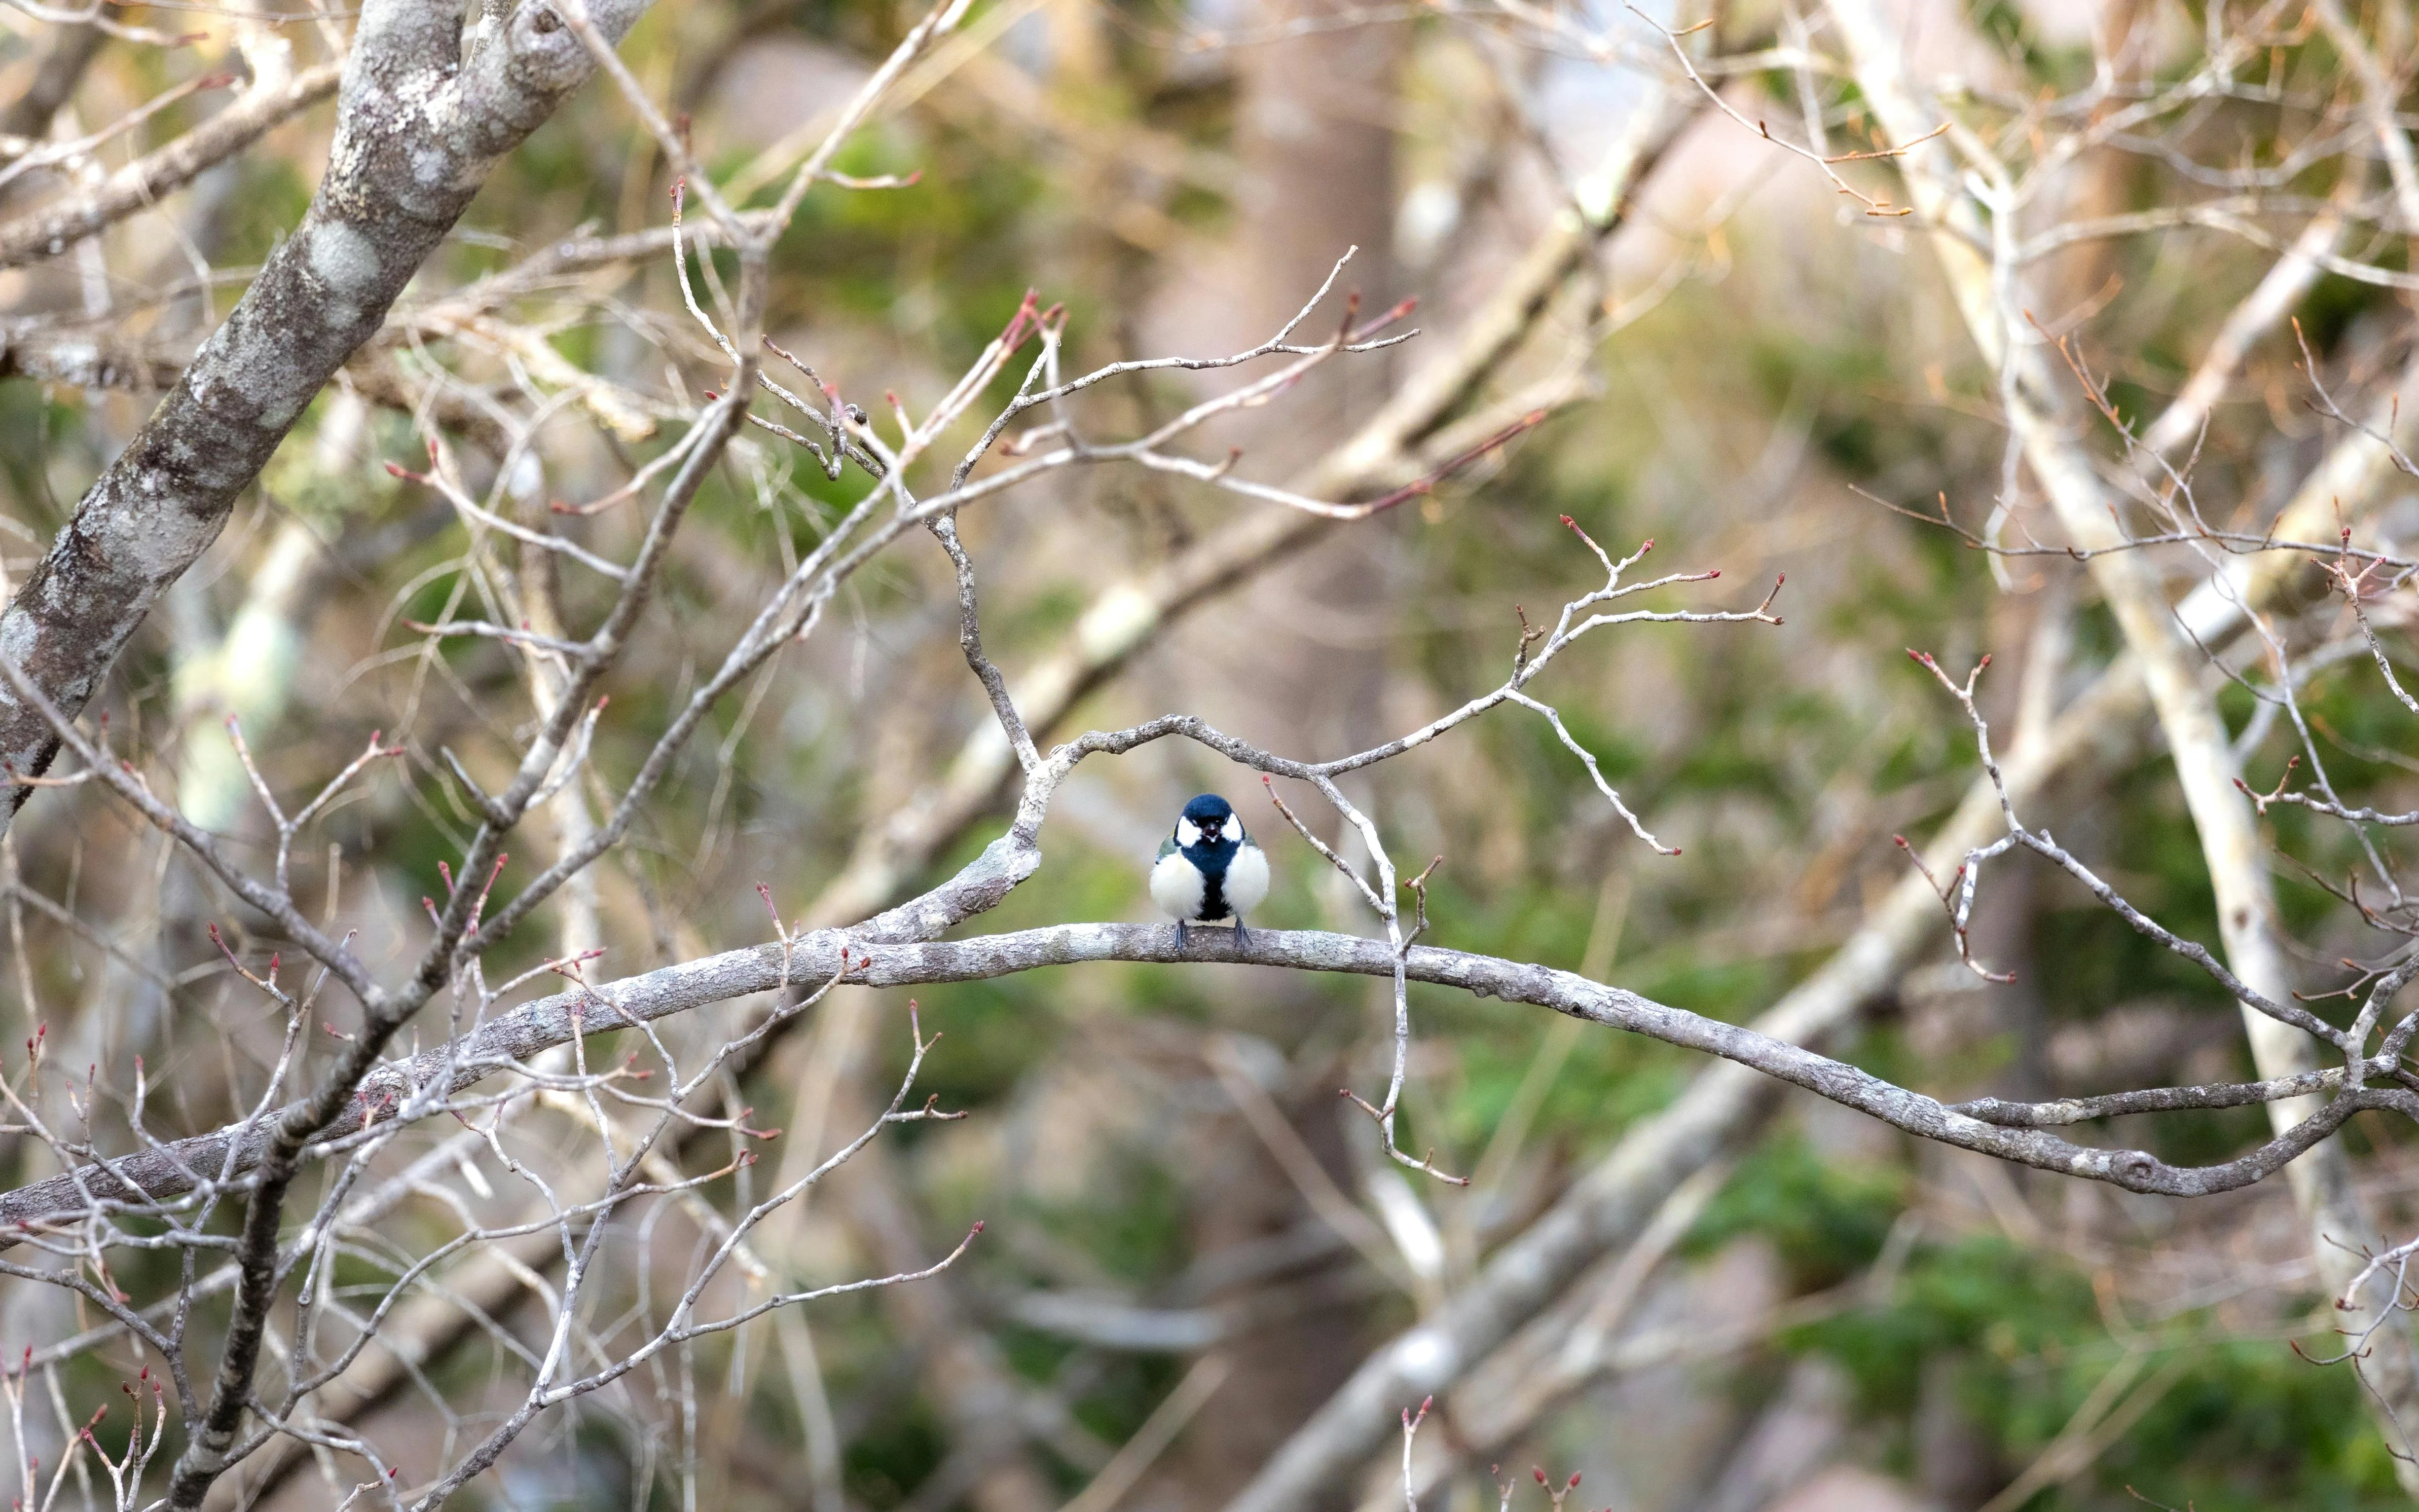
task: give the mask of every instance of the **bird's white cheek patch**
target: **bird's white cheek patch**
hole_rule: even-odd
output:
[[[1175,832],[1176,842],[1181,847],[1191,847],[1198,843],[1200,837],[1200,829],[1188,818],[1179,818]]]

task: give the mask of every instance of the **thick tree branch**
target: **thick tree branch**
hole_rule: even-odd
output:
[[[1502,1247],[1444,1313],[1376,1352],[1228,1505],[1227,1512],[1291,1512],[1316,1504],[1327,1488],[1356,1472],[1387,1439],[1394,1409],[1459,1380],[1604,1250],[1632,1242],[1654,1211],[1695,1169],[1750,1140],[1781,1097],[1778,1085],[1730,1064],[1706,1069],[1670,1107],[1633,1129],[1535,1225]],[[1853,1026],[1858,1013],[1938,942],[1939,897],[1912,871],[1824,964],[1755,1022],[1771,1036],[1818,1045]],[[2136,659],[2122,654],[2062,713],[2042,740],[2022,743],[2004,767],[2009,795],[2021,805],[2066,771],[2122,769],[2140,755],[2150,705]],[[2297,491],[2277,523],[2281,532],[2322,532],[2344,520],[2361,521],[2381,507],[2383,483],[2396,475],[2390,449],[2357,432],[2339,439]],[[2200,643],[2220,644],[2242,629],[2246,607],[2268,608],[2291,592],[2314,588],[2298,557],[2265,552],[2231,558],[2174,609]],[[2252,346],[2254,317],[2228,318],[2205,367],[2149,432],[2162,438],[2189,438],[2222,392],[2229,365]],[[1989,780],[1978,779],[1927,850],[1927,862],[1944,874],[2005,827]],[[2380,428],[2402,410],[2419,410],[2419,363],[2376,408]],[[2273,324],[2289,311],[2266,279],[2249,301]]]
[[[2079,436],[2062,378],[2022,322],[2025,298],[2014,266],[2016,200],[2003,174],[1980,165],[1964,172],[1939,135],[1940,114],[1910,80],[1895,23],[1869,0],[1830,0],[1860,87],[1875,111],[1916,209],[1934,231],[1931,241],[1976,347],[1997,373],[2009,426],[2069,538],[2088,550],[2125,545],[2119,511]],[[2200,674],[2204,656],[2183,633],[2151,564],[2139,551],[2118,550],[2093,556],[2088,568],[2140,664],[2196,829],[2214,892],[2225,952],[2235,975],[2268,1000],[2288,1001],[2294,983],[2275,926],[2273,887],[2224,723]],[[2322,1273],[2337,1287],[2349,1280],[2362,1254],[2379,1248],[2339,1147],[2332,1147],[2294,1171],[2293,1180]],[[2346,1325],[2371,1344],[2367,1371],[2382,1429],[2397,1446],[2396,1468],[2406,1489],[2419,1490],[2419,1461],[2401,1452],[2419,1411],[2419,1352],[2408,1325],[2389,1323],[2364,1301]],[[2305,1037],[2245,1003],[2244,1018],[2256,1065],[2265,1079],[2291,1077],[2316,1068],[2315,1048]],[[2269,1103],[2270,1119],[2280,1131],[2311,1115],[2311,1099]],[[1988,212],[1972,186],[1995,176]]]
[[[532,131],[593,69],[585,50],[548,4],[527,5],[466,64],[461,59],[459,9],[427,0],[370,0],[344,71],[331,162],[308,212],[143,427],[82,501],[74,517],[0,618],[0,648],[70,715],[81,710],[154,601],[213,541],[240,490],[250,484],[330,375],[379,329],[394,298],[466,208],[498,158]],[[10,697],[0,709],[0,764],[27,776],[45,771],[58,746],[41,712]],[[618,0],[596,9],[597,23],[616,39],[638,18],[643,0]],[[23,241],[25,256],[80,232],[65,227]],[[0,795],[0,824],[14,813],[27,789]],[[287,87],[327,87],[316,69]]]

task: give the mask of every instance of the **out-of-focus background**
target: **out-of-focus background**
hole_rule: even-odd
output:
[[[1410,501],[1303,534],[1084,695],[1066,729],[1176,710],[1287,755],[1324,759],[1374,744],[1495,686],[1532,621],[1601,576],[1563,517],[1662,570],[1720,569],[1689,607],[1748,609],[1784,573],[1783,625],[1639,625],[1593,637],[1547,675],[1570,730],[1673,856],[1653,852],[1595,793],[1587,769],[1533,717],[1485,719],[1346,785],[1428,889],[1429,942],[1538,961],[1742,1023],[1818,969],[1897,885],[1978,770],[1970,730],[1903,647],[1961,668],[1990,652],[1982,705],[2007,733],[2023,719],[2027,657],[2064,631],[2040,696],[2056,705],[2116,653],[2119,637],[2080,567],[2058,554],[2000,557],[1903,510],[1982,528],[2002,498],[2007,433],[1922,229],[1840,193],[1757,129],[1870,146],[1858,93],[1833,72],[1718,74],[1631,187],[1620,226],[1485,392],[1567,397],[1534,429]],[[589,1401],[531,1431],[460,1504],[1083,1512],[1227,1506],[1362,1363],[1473,1284],[1690,1084],[1703,1059],[1533,1009],[1414,987],[1403,1146],[1475,1179],[1452,1189],[1393,1166],[1338,1089],[1383,1087],[1392,1002],[1381,983],[1254,970],[1125,964],[918,992],[921,1023],[941,1032],[921,1091],[970,1117],[889,1134],[756,1236],[808,1285],[929,1261],[976,1219],[984,1238],[946,1275],[834,1299],[704,1347],[611,1403]],[[2200,1201],[2157,1199],[1925,1146],[1793,1092],[1692,1154],[1701,1173],[1641,1246],[1558,1287],[1533,1355],[1493,1361],[1422,1433],[1449,1458],[1423,1504],[1544,1505],[1540,1466],[1574,1505],[1627,1512],[2348,1508],[2404,1505],[2379,1419],[2348,1369],[2309,1240],[2282,1180]],[[1220,423],[1240,469],[1299,478],[1453,347],[1595,171],[1671,56],[1649,22],[1615,8],[991,0],[919,63],[837,165],[911,184],[816,189],[774,257],[769,331],[840,391],[922,409],[955,381],[1031,290],[1065,307],[1069,371],[1140,356],[1214,355],[1266,340],[1356,248],[1337,283],[1367,313],[1415,295],[1417,341],[1321,366],[1296,391]],[[237,714],[264,775],[307,790],[381,730],[411,745],[329,818],[345,847],[328,905],[375,961],[400,962],[426,936],[416,902],[469,822],[437,754],[501,772],[528,714],[519,661],[493,641],[439,653],[406,623],[450,613],[467,592],[464,523],[385,464],[425,467],[432,431],[483,489],[501,470],[513,501],[592,501],[657,454],[713,378],[665,255],[568,278],[499,321],[424,331],[391,347],[394,394],[340,381],[140,634],[104,702],[156,781],[258,860],[270,830],[221,732]],[[861,914],[892,899],[848,868],[900,813],[928,807],[990,715],[957,644],[948,561],[919,535],[857,577],[814,639],[719,710],[640,825],[594,874],[606,977],[765,938],[764,884],[785,918],[816,908],[837,877]],[[253,939],[261,925],[91,786],[37,794],[5,842],[10,911],[0,1035],[122,1085],[142,1057],[162,1129],[191,1133],[239,1114],[278,1025],[223,971],[206,925]],[[2084,1093],[2251,1073],[2238,1008],[2075,885],[2019,855],[1985,880],[1973,950],[2012,984],[1956,961],[1946,919],[1893,977],[1841,1053],[1942,1098]],[[657,6],[620,53],[721,180],[773,182],[917,17],[885,0],[707,0]],[[127,322],[173,355],[223,316],[245,273],[298,222],[324,163],[328,105],[76,254],[0,273],[0,310]],[[1179,478],[1111,466],[1058,473],[961,522],[981,568],[989,649],[1013,680],[1062,652],[1109,587],[1192,551],[1265,507]],[[722,465],[681,537],[662,604],[611,681],[596,763],[624,773],[857,480],[761,433]],[[1086,765],[1052,810],[1043,871],[985,927],[1153,917],[1142,885],[1178,807],[1197,791],[1234,801],[1271,858],[1276,887],[1255,924],[1375,929],[1362,900],[1285,826],[1254,775],[1176,742]],[[2352,139],[2342,65],[2313,29],[2279,16],[2242,89],[2094,144],[2036,208],[2108,215],[2203,196],[2189,169],[2271,169],[2305,214],[2376,147]],[[2408,293],[2333,273],[2252,347],[2215,406],[2193,466],[2202,508],[2256,532],[2342,433],[2311,408],[2313,374],[2350,409],[2389,390],[2411,344]],[[2045,255],[2032,271],[2043,326],[2076,351],[2127,417],[2155,416],[2273,262],[2274,247],[2204,225],[2149,224]],[[2195,66],[2215,0],[1909,0],[1899,11],[1918,76],[1996,129],[2014,152],[2077,121],[2026,108],[2086,87],[2121,52],[2122,69],[2153,79]],[[554,239],[664,224],[668,178],[655,143],[610,89],[591,85],[500,167],[410,298],[458,286]],[[2216,939],[2209,879],[2171,770],[2153,739],[2066,770],[2026,815],[2180,933]],[[863,1122],[905,1065],[904,995],[842,988],[750,1074],[757,1122],[784,1128],[759,1179],[773,1181]],[[0,553],[13,580],[126,441],[153,396],[23,373],[0,382]],[[2410,806],[2405,717],[2364,658],[2314,673],[2303,713],[2350,803]],[[182,49],[108,39],[49,132],[64,141],[215,65],[230,29],[279,18],[130,5],[108,15],[203,37]],[[481,1396],[499,1346],[474,1337],[368,1407],[359,1421],[422,1473],[498,1403]],[[2331,889],[2351,841],[2275,813],[2296,860],[2273,871],[2312,992],[2338,985],[2337,958],[2370,949]],[[1159,372],[1103,387],[1085,413],[1103,435],[1132,434],[1229,386],[1235,374]],[[2172,1160],[2211,1160],[2264,1137],[2257,1108],[2103,1128]],[[1786,1],[1720,7],[1704,48],[1823,49],[1825,19]],[[2388,1233],[2413,1180],[2407,1132],[2357,1121],[2345,1138]],[[0,12],[0,102],[59,65],[37,7]],[[1391,1428],[1317,1504],[1394,1504],[1402,1480]],[[54,1337],[82,1325],[49,1288],[0,1296],[0,1343]],[[997,832],[1004,810],[978,809],[905,874],[936,875]],[[2361,507],[2387,538],[2419,526],[2419,486],[2398,474]],[[625,560],[643,522],[628,508],[554,526]],[[2411,227],[2367,226],[2346,255],[2399,270]],[[2388,2],[2365,19],[2403,86],[2413,56]],[[2252,730],[2246,770],[2281,776],[2289,720]],[[307,1463],[269,1493],[277,1506],[335,1504]],[[610,585],[561,565],[564,614],[590,614]],[[2057,537],[2021,489],[2003,539]],[[299,57],[319,57],[342,19],[287,24]],[[1283,787],[1316,829],[1358,855],[1306,788]],[[1554,1378],[1553,1350],[1595,1331],[1583,1369]],[[187,101],[92,161],[167,136]],[[1843,169],[1868,193],[1901,193],[1885,163]],[[37,177],[0,189],[0,215],[40,203]],[[557,949],[548,913],[511,964]]]

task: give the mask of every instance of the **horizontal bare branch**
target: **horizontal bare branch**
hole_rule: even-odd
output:
[[[862,944],[848,931],[821,931],[778,944],[730,951],[588,990],[554,995],[502,1014],[458,1043],[428,1051],[368,1077],[349,1109],[312,1147],[320,1152],[343,1149],[368,1125],[437,1113],[450,1095],[572,1039],[630,1027],[799,981],[836,976],[855,986],[891,987],[989,980],[1051,966],[1103,962],[1241,964],[1391,978],[1396,959],[1385,941],[1324,932],[1254,931],[1246,946],[1217,931],[1196,931],[1181,949],[1171,927],[1130,924],[1071,924],[963,940]],[[1801,1046],[1552,968],[1439,948],[1412,947],[1403,960],[1410,980],[1538,1007],[1723,1057],[1859,1110],[1918,1135],[2034,1166],[2159,1195],[2201,1196],[2259,1181],[2362,1108],[2394,1106],[2419,1113],[2419,1095],[2382,1088],[2341,1095],[2298,1129],[2235,1161],[2203,1167],[2175,1167],[2142,1150],[2090,1149],[1960,1111]],[[175,1199],[197,1190],[193,1172],[220,1169],[239,1178],[257,1165],[276,1120],[267,1119],[37,1182],[0,1198],[0,1245],[23,1241],[28,1229]]]

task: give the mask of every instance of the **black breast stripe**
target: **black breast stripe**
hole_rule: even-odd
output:
[[[1194,917],[1199,922],[1229,918],[1230,909],[1224,893],[1224,883],[1228,866],[1240,850],[1240,842],[1229,839],[1214,844],[1199,843],[1183,849],[1182,853],[1193,863],[1203,878],[1202,904]]]

